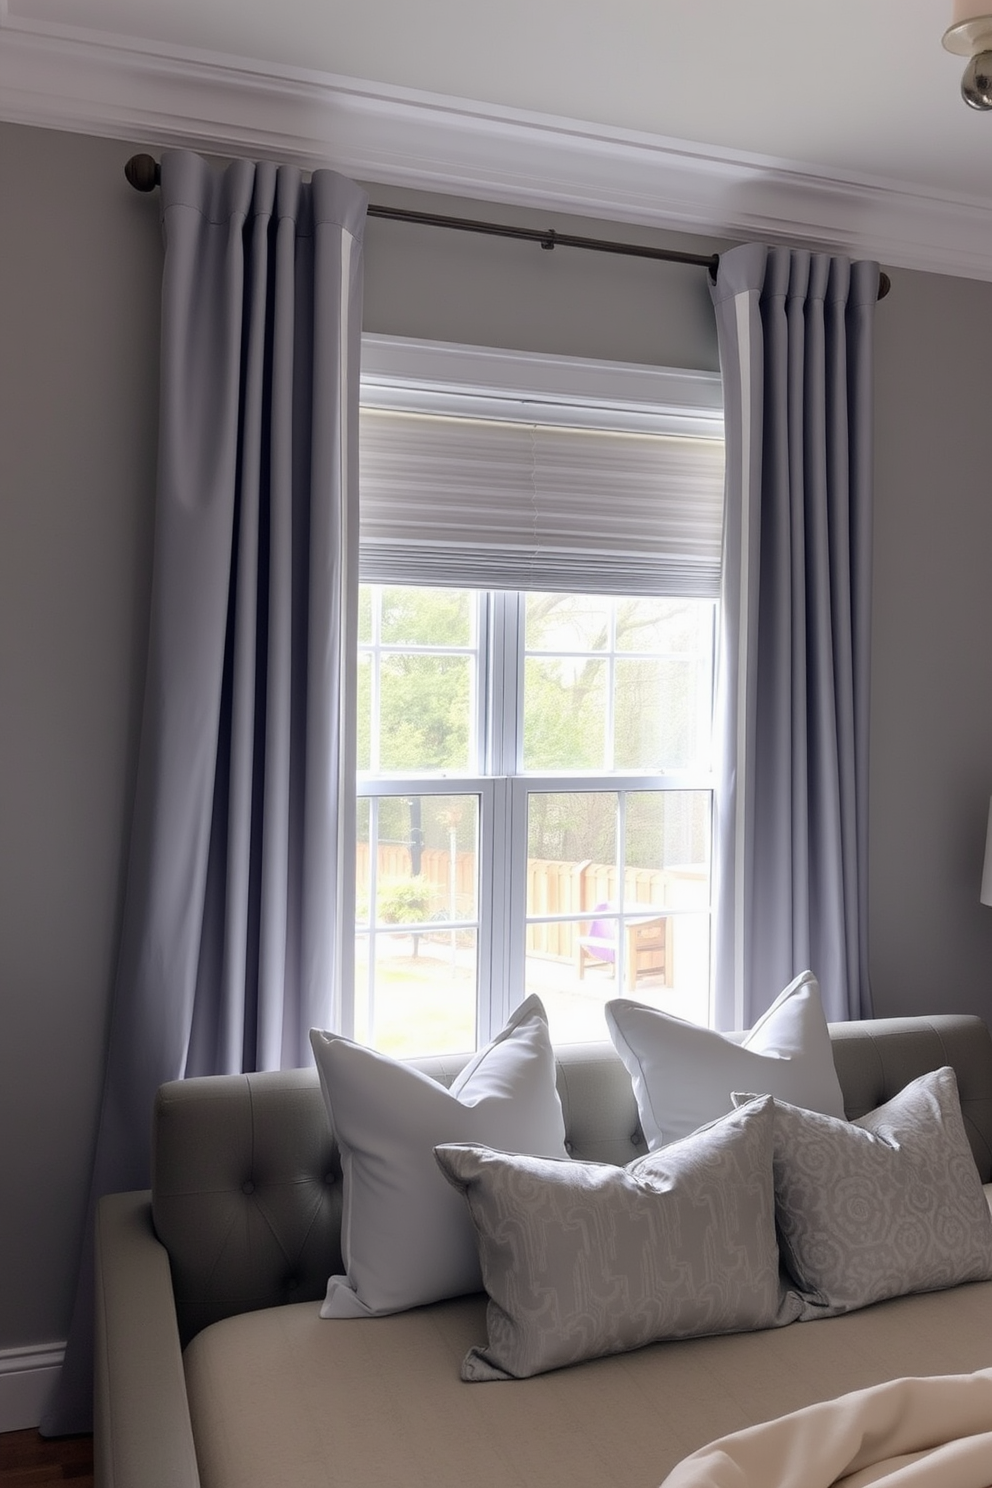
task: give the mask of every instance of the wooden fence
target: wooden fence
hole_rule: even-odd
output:
[[[421,849],[420,876],[428,886],[429,902],[426,918],[451,915],[451,855],[447,849]],[[456,918],[476,918],[476,856],[474,852],[457,852],[455,856],[455,877],[454,890]],[[399,844],[380,844],[377,857],[377,876],[379,884],[397,885],[409,880],[413,874],[410,848]],[[369,875],[369,844],[360,841],[357,845],[356,866],[358,885],[367,884]]]
[[[597,907],[619,904],[619,870],[613,865],[529,859],[527,865],[527,903],[529,916],[575,915],[576,921],[528,925],[527,954],[572,962],[576,953],[576,936],[587,932],[588,923]],[[701,907],[698,897],[701,886],[705,894],[706,873],[704,868],[647,869],[631,867],[623,872],[623,899],[626,908],[637,905],[688,907],[687,892],[692,896],[693,907]],[[428,886],[429,904],[425,919],[450,917],[452,907],[451,854],[445,849],[423,849],[421,855],[421,876]],[[454,910],[456,919],[476,918],[476,856],[472,851],[455,854]],[[398,884],[411,878],[411,853],[406,846],[382,844],[378,850],[377,875],[379,883]],[[357,844],[358,884],[368,883],[369,844]]]

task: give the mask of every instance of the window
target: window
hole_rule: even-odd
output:
[[[571,363],[533,366],[520,357],[488,358],[481,390],[478,353],[376,343],[366,361],[363,437],[363,562],[366,572],[360,591],[355,1036],[396,1055],[458,1051],[488,1037],[527,992],[543,997],[557,1042],[604,1037],[603,1001],[630,994],[698,1021],[708,1021],[710,985],[711,724],[722,467],[721,431],[711,378],[672,407],[672,375]],[[396,375],[395,362],[410,354],[418,376]]]

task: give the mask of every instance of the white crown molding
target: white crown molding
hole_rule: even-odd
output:
[[[65,1348],[62,1342],[0,1351],[0,1433],[30,1429],[39,1425],[62,1364]]]
[[[878,258],[886,265],[992,280],[992,204],[871,179],[833,175],[801,164],[303,70],[267,67],[243,59],[138,44],[123,38],[16,22],[0,11],[0,119],[142,142],[151,147],[183,146],[221,153],[271,155],[309,168],[327,164],[359,179],[722,237],[782,241]]]

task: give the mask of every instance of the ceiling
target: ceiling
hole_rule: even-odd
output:
[[[165,143],[196,143],[241,151],[253,147],[311,164],[324,160],[368,178],[522,202],[542,200],[600,215],[738,235],[747,231],[872,251],[889,262],[992,278],[992,116],[969,111],[958,96],[962,63],[939,45],[950,18],[950,0],[557,0],[115,0],[0,0],[0,117]]]

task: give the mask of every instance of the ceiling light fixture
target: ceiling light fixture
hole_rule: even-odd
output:
[[[992,0],[954,0],[952,24],[943,37],[943,45],[949,52],[969,58],[961,83],[962,96],[967,104],[976,110],[987,111],[992,110],[992,16],[989,12],[992,7]]]

